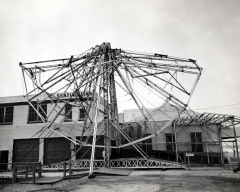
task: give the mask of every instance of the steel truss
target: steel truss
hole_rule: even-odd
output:
[[[185,168],[185,165],[180,163],[155,159],[149,159],[137,158],[139,159],[134,158],[131,158],[127,159],[111,159],[109,168],[175,168],[173,169],[180,168]],[[78,170],[85,169],[90,167],[91,161],[89,160],[73,160],[67,162],[66,169],[69,169],[70,166],[72,170]],[[43,166],[43,170],[63,170],[64,168],[64,162],[59,163]],[[105,167],[104,164],[104,160],[95,160],[94,163],[93,167],[96,168],[101,168]]]
[[[112,49],[110,43],[105,42],[94,47],[79,55],[75,55],[68,58],[26,63],[19,63],[22,69],[26,93],[26,98],[30,105],[45,124],[41,131],[48,130],[68,139],[74,144],[79,146],[79,151],[84,145],[92,146],[92,159],[91,157],[92,169],[94,162],[95,140],[93,144],[87,143],[90,136],[96,137],[100,128],[98,123],[101,116],[104,127],[104,161],[103,166],[107,168],[111,166],[111,149],[132,146],[142,155],[144,159],[148,158],[147,154],[138,146],[138,143],[153,137],[159,134],[172,123],[175,118],[172,118],[162,127],[153,128],[149,121],[155,121],[148,109],[149,105],[152,101],[144,95],[143,89],[154,96],[154,105],[156,109],[163,104],[167,102],[175,106],[179,109],[179,115],[186,109],[201,74],[202,68],[199,67],[195,60],[176,57],[160,54],[155,54],[135,52],[118,49]],[[141,114],[144,118],[143,122],[149,129],[154,130],[152,134],[137,140],[133,140],[120,129],[118,116],[119,108],[119,99],[122,95],[128,97],[132,102],[132,106],[140,110]],[[69,115],[80,110],[84,110],[85,116],[83,125],[78,121],[80,117],[69,118],[73,125],[70,132],[66,132],[64,122]],[[36,109],[36,103],[41,109],[41,105],[50,101],[52,105],[51,111],[47,113],[43,110]],[[75,135],[70,134],[73,129],[78,129],[82,132],[80,139],[76,139]],[[126,138],[128,143],[123,145],[118,138],[121,135]],[[71,110],[66,112],[66,106],[70,106]],[[87,140],[82,140],[83,136],[87,136]]]

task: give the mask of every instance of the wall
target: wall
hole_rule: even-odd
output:
[[[177,138],[176,142],[178,142],[178,152],[191,152],[192,150],[191,139],[190,133],[198,132],[202,133],[203,151],[204,152],[220,152],[219,138],[218,131],[217,132],[218,127],[214,124],[209,127],[206,127],[197,125],[193,125],[185,126],[181,128],[180,127],[176,127],[177,133]],[[154,122],[150,122],[148,126],[147,127],[144,123],[140,123],[139,122],[137,127],[137,123],[129,122],[124,124],[124,128],[123,130],[130,135],[133,140],[136,140],[144,137],[144,134],[153,134],[159,130],[169,121],[158,121]],[[159,134],[151,139],[152,141],[152,149],[155,150],[166,150],[166,139],[165,134],[168,133],[173,133],[173,126],[168,126],[167,128],[162,131],[163,132]],[[140,131],[138,127],[141,127]],[[122,143],[127,143],[126,141]],[[132,131],[131,127],[133,127]],[[180,128],[179,130],[177,129]]]
[[[47,124],[41,123],[33,123],[27,124],[29,107],[26,102],[24,103],[24,98],[21,97],[21,102],[25,104],[20,106],[18,102],[14,107],[13,120],[13,125],[0,125],[0,150],[9,150],[9,157],[10,163],[12,158],[13,143],[14,139],[21,139],[38,138],[42,139],[48,137],[59,137],[61,136],[55,133],[48,135],[53,132],[49,129],[43,132],[38,132]],[[77,123],[69,122],[63,122],[64,116],[59,116],[55,122],[63,124],[61,127],[62,131],[70,135],[75,138],[81,135],[82,133],[83,121],[77,121]],[[58,108],[49,115],[53,108],[54,104],[49,103],[47,106],[47,110],[49,117],[49,121],[53,118],[64,104],[60,103],[58,104],[59,108]],[[16,97],[10,97],[10,100],[0,98],[1,104],[8,106],[9,101],[16,102]],[[75,106],[72,110],[73,111],[72,115],[72,119],[78,120],[78,110]],[[39,160],[43,155],[44,143],[40,143],[40,151]],[[93,131],[93,124],[88,131],[83,134],[86,136]],[[98,136],[103,130],[103,123],[98,129]],[[102,114],[99,114],[97,121],[100,122],[103,118]],[[102,108],[101,104],[99,108]]]

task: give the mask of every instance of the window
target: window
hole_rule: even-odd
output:
[[[65,117],[64,121],[67,122],[71,121],[72,119],[72,105],[68,104],[66,104],[65,107]]]
[[[171,133],[167,133],[165,134],[166,138],[166,150],[170,151],[174,151],[175,147],[174,148],[175,144],[175,138],[173,134]]]
[[[0,107],[0,124],[12,124],[13,122],[13,111],[14,107]]]
[[[77,120],[82,121],[85,119],[85,110],[82,108],[80,108],[79,111],[79,119]]]
[[[194,152],[203,152],[202,137],[202,133],[200,132],[194,132],[196,133],[191,133],[192,150]]]
[[[31,106],[29,106],[28,122],[29,123],[39,123],[43,122],[41,118],[39,116],[35,110],[36,109],[41,115],[45,120],[47,116],[46,113],[47,115],[47,105],[45,104],[41,104],[43,105],[33,105],[33,107]]]

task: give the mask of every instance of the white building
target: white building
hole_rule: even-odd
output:
[[[138,140],[142,138],[153,134],[167,123],[169,119],[174,118],[173,123],[156,136],[146,140],[141,141],[139,145],[150,157],[181,162],[186,160],[186,153],[191,153],[195,156],[191,158],[191,163],[198,164],[223,164],[223,158],[222,137],[228,134],[220,130],[224,127],[228,131],[233,129],[228,128],[228,124],[232,122],[239,124],[240,120],[234,116],[211,114],[194,114],[194,112],[188,111],[179,116],[177,108],[167,104],[160,108],[152,110],[149,110],[150,114],[147,124],[139,110],[127,110],[119,115],[120,127],[133,140]],[[12,97],[0,97],[0,157],[1,163],[28,162],[41,162],[44,164],[50,164],[59,162],[70,159],[90,158],[91,152],[91,146],[84,146],[79,152],[77,146],[71,145],[70,141],[57,133],[58,126],[55,132],[49,129],[45,129],[45,125],[23,96],[14,96]],[[57,122],[61,124],[61,130],[72,137],[78,139],[83,135],[83,140],[89,135],[91,135],[92,125],[88,130],[83,133],[83,126],[85,114],[83,110],[73,107],[70,112],[67,105],[61,116],[58,116]],[[56,103],[46,100],[36,109],[44,116],[53,117],[58,111],[52,111],[53,107]],[[110,156],[113,158],[140,157],[131,145],[120,149],[120,154]],[[97,145],[103,145],[104,141],[103,132],[103,125],[99,124]],[[103,148],[97,146],[95,157],[97,159],[103,158],[102,155]],[[119,145],[123,145],[128,143],[124,137],[120,137],[118,141]],[[36,105],[41,96],[31,102]],[[103,118],[100,114],[97,121],[100,123]],[[57,105],[61,107],[65,104],[60,102]],[[2,164],[1,169],[7,168]],[[71,119],[78,119],[75,123]],[[67,95],[63,95],[60,97],[67,97]],[[91,144],[91,137],[88,142]],[[102,107],[102,101],[100,106]]]
[[[169,104],[166,104],[161,107],[156,109],[148,109],[149,113],[144,111],[145,115],[143,116],[140,110],[136,109],[132,110],[125,110],[121,116],[123,120],[122,127],[129,136],[134,140],[138,140],[146,136],[152,135],[164,126],[171,118],[175,120],[158,135],[150,139],[141,142],[140,145],[148,154],[151,157],[182,162],[182,161],[186,162],[186,154],[189,153],[193,155],[190,159],[192,164],[222,164],[224,159],[223,152],[223,147],[225,144],[221,139],[230,138],[235,139],[233,132],[232,123],[233,121],[235,125],[240,123],[239,118],[233,116],[205,113],[201,114],[196,112],[187,110],[180,115],[179,111],[176,107]],[[132,147],[128,146],[129,151],[126,151],[126,156],[130,157]],[[144,116],[148,116],[149,125],[146,125],[145,118]],[[122,142],[127,143],[126,139],[122,138]],[[236,147],[236,140],[234,140],[235,145]],[[240,129],[238,132],[240,137]],[[152,126],[152,129],[148,128]],[[133,156],[138,154],[135,153]]]
[[[88,150],[88,151],[84,157],[89,158],[91,152],[90,147],[84,147],[79,152],[75,154],[77,149],[71,143],[69,140],[54,132],[49,129],[45,129],[43,121],[39,117],[23,96],[15,96],[11,97],[0,97],[0,159],[2,163],[27,162],[41,162],[45,164],[49,164],[62,161],[67,160],[71,157],[72,159],[79,158]],[[83,110],[73,107],[70,113],[66,114],[69,110],[67,105],[65,109],[56,121],[61,125],[61,131],[75,138],[79,138],[83,133],[83,138],[87,137],[92,129],[92,125],[88,131],[82,132],[85,114]],[[43,102],[38,107],[37,103],[37,99],[41,99],[40,96],[33,101],[32,104],[37,106],[37,110],[44,116],[53,116],[59,111],[54,111],[52,110],[55,104],[47,100]],[[96,158],[102,157],[102,149],[96,149]],[[98,145],[103,145],[103,137],[100,137],[97,142]],[[101,115],[98,116],[98,123],[103,119]],[[60,102],[58,105],[59,109],[65,104]],[[104,129],[98,129],[98,135]],[[72,122],[71,119],[77,119],[77,122]],[[91,143],[91,139],[90,137],[89,143]]]

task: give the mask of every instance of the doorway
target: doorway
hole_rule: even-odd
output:
[[[1,164],[4,163],[8,163],[8,157],[9,151],[7,150],[3,150],[5,151],[0,151],[0,164],[1,162],[0,167],[0,171],[2,171],[7,170],[8,166],[8,164]]]

